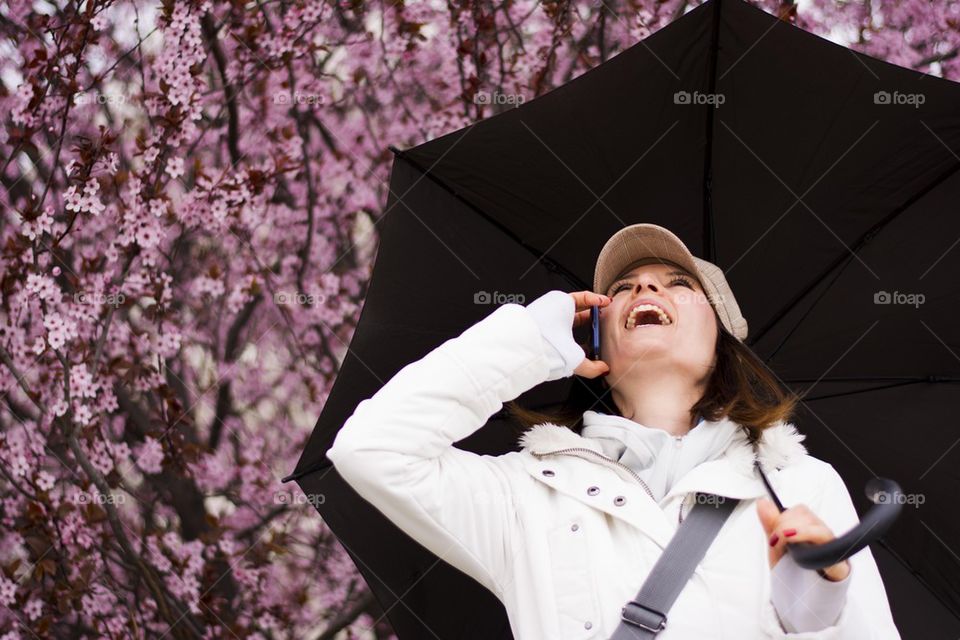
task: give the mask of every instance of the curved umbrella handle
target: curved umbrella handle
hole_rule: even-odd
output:
[[[903,505],[901,488],[895,481],[883,478],[874,478],[867,482],[866,490],[867,496],[874,504],[861,520],[859,524],[843,535],[823,544],[802,543],[788,544],[787,550],[798,565],[811,570],[822,569],[843,561],[883,536],[899,515]]]

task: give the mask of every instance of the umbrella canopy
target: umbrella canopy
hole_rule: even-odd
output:
[[[958,637],[960,628],[960,512],[952,501],[960,460],[955,397],[960,379],[960,287],[954,275],[960,270],[960,155],[960,85],[879,61],[801,30],[740,0],[710,0],[604,64],[535,100],[396,155],[375,268],[355,336],[335,386],[293,475],[305,493],[325,496],[317,508],[352,556],[401,638],[510,638],[506,614],[494,596],[417,545],[347,487],[324,457],[337,432],[358,405],[402,368],[490,313],[498,302],[528,302],[550,289],[589,290],[596,256],[607,238],[625,225],[643,221],[663,225],[679,235],[694,253],[723,267],[751,328],[748,343],[790,387],[807,395],[796,421],[812,454],[833,464],[844,478],[861,514],[869,505],[862,489],[873,476],[895,478],[912,500],[885,539],[872,547],[886,584],[896,622],[905,637]],[[516,430],[502,411],[459,447],[479,453],[497,454],[516,449]],[[558,403],[579,380],[570,378],[541,385],[519,399],[526,407]]]

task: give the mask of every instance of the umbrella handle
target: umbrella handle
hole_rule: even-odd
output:
[[[798,565],[811,570],[821,569],[841,562],[882,537],[898,517],[903,505],[901,488],[895,481],[883,478],[874,478],[867,482],[866,490],[867,496],[874,504],[861,520],[859,524],[843,535],[823,544],[802,543],[788,544],[787,550]]]

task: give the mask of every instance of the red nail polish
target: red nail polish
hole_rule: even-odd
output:
[[[796,535],[797,531],[794,529],[788,529],[783,531],[784,536],[787,537],[791,537],[795,535]]]
[[[779,540],[779,536],[777,534],[773,534],[770,539],[769,543],[771,547],[775,546]]]

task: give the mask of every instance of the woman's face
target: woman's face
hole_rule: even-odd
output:
[[[717,317],[700,284],[691,274],[672,264],[650,263],[633,268],[616,279],[606,293],[613,301],[601,310],[601,357],[610,367],[609,383],[614,385],[637,367],[655,366],[661,370],[686,371],[697,383],[708,375],[714,364],[717,338]],[[662,312],[642,309],[632,320],[628,313],[639,302],[648,302],[660,308]]]

